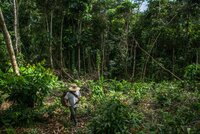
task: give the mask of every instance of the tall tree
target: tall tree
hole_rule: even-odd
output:
[[[18,27],[19,29],[19,25],[18,21],[19,23],[18,18],[18,1],[17,0],[13,0],[14,10],[14,27],[15,41],[15,48],[16,52],[15,50],[16,54],[17,56],[19,52],[19,32]]]
[[[7,47],[9,54],[11,62],[13,69],[16,74],[16,75],[20,75],[19,69],[18,66],[15,55],[14,50],[12,44],[11,38],[9,32],[8,32],[6,24],[4,18],[1,8],[0,9],[0,27],[3,33]]]

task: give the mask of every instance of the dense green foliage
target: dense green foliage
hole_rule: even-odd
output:
[[[199,113],[199,101],[200,97],[199,95],[199,91],[190,91],[183,87],[181,83],[177,82],[173,83],[165,82],[157,84],[155,83],[136,83],[134,84],[127,82],[126,83],[130,85],[126,90],[123,86],[112,89],[108,88],[116,85],[116,83],[124,83],[125,81],[120,82],[112,80],[111,84],[110,82],[104,81],[104,85],[110,85],[104,88],[104,92],[106,93],[99,102],[94,104],[96,108],[94,116],[91,121],[92,133],[98,133],[107,132],[118,133],[116,132],[125,133],[131,132],[134,133],[140,133],[138,132],[149,133],[196,133],[199,131],[198,122],[200,116]],[[98,85],[99,82],[95,83]]]
[[[32,124],[34,121],[36,116],[37,116],[35,112],[32,109],[23,107],[24,106],[14,106],[10,108],[9,109],[2,112],[1,111],[0,124],[7,127],[12,126],[28,125]]]
[[[200,130],[199,126],[200,110],[200,95],[199,90],[188,90],[181,82],[143,83],[131,83],[124,80],[120,82],[115,80],[104,80],[102,77],[101,80],[95,81],[90,80],[89,82],[75,81],[81,85],[86,85],[90,88],[94,88],[90,95],[84,94],[88,92],[84,90],[81,91],[83,95],[80,104],[78,111],[79,118],[83,117],[84,118],[89,117],[88,124],[85,128],[78,128],[77,132],[84,133],[101,133],[105,132],[118,133],[192,133],[196,134]],[[66,116],[70,114],[68,109],[61,106],[60,101],[60,96],[56,96],[50,106],[47,102],[41,107],[37,107],[33,109],[20,107],[13,107],[1,113],[1,123],[14,126],[17,124],[27,124],[47,121],[48,118],[60,118],[67,131],[71,127]],[[52,90],[50,97],[54,96],[53,94],[57,92],[61,92],[59,88],[56,90]],[[127,86],[122,86],[125,82]]]
[[[67,0],[52,0],[42,1],[38,0],[18,1],[19,8],[19,26],[20,44],[19,49],[23,56],[19,58],[32,63],[36,63],[46,59],[48,66],[60,71],[59,75],[63,77],[70,78],[64,74],[68,73],[76,77],[87,74],[95,78],[101,76],[112,78],[122,78],[136,80],[169,80],[174,78],[168,71],[161,69],[161,65],[183,79],[184,70],[187,65],[199,63],[199,47],[198,43],[200,38],[199,26],[199,14],[200,10],[198,2],[192,2],[185,0],[146,0],[146,10],[141,11],[140,6],[144,0],[100,0],[81,0],[77,1]],[[5,17],[7,26],[13,38],[13,22],[12,1],[7,1],[3,0],[0,4]],[[0,68],[5,72],[9,64],[6,56],[5,45],[2,34],[0,32],[0,51],[3,57],[0,61]],[[146,54],[141,48],[148,52],[159,64]]]
[[[197,64],[193,64],[188,66],[187,66],[185,70],[185,75],[184,76],[187,80],[194,81],[199,81],[200,79],[200,65],[199,64],[195,65]]]
[[[52,74],[50,70],[46,70],[41,64],[36,64],[38,65],[27,65],[26,67],[22,67],[20,68],[21,74],[20,76],[17,76],[11,72],[6,73],[0,72],[0,90],[3,94],[7,94],[8,96],[8,100],[23,106],[33,107],[36,105],[41,105],[44,98],[48,93],[50,89],[54,87],[54,85],[57,81],[57,77]]]
[[[120,98],[122,98],[122,95],[119,95],[115,96],[105,96],[105,98],[101,100],[101,102],[96,111],[95,110],[95,115],[91,122],[90,126],[92,133],[96,134],[107,133],[129,133],[129,129],[134,126],[134,127],[138,127],[142,121],[142,115],[133,109],[131,109],[131,107],[124,102],[119,99]]]
[[[189,90],[199,90],[200,88],[200,84],[199,82],[200,78],[199,80],[200,76],[200,65],[198,64],[192,64],[190,65],[185,68],[185,72],[184,77],[186,81],[185,80],[185,84]]]
[[[14,14],[13,10],[14,0],[0,0],[0,7],[3,13],[6,25],[10,34],[20,70],[20,75],[16,77],[11,68],[11,64],[5,40],[2,32],[2,27],[0,24],[0,133],[15,133],[16,127],[33,125],[31,129],[26,133],[43,133],[38,125],[52,123],[48,129],[54,128],[56,125],[61,124],[58,129],[54,129],[52,132],[62,129],[57,133],[75,133],[68,119],[70,111],[60,104],[61,92],[66,90],[71,82],[77,83],[81,88],[82,96],[78,110],[78,115],[81,125],[77,128],[76,133],[96,134],[109,133],[115,134],[122,133],[178,133],[197,134],[200,130],[200,49],[199,45],[200,37],[200,2],[193,0],[75,0],[17,0],[17,10],[18,24],[14,25],[17,27],[19,44],[15,47],[16,35],[13,25],[14,21]],[[146,10],[141,10],[142,3],[146,3]],[[45,64],[40,62],[45,61]]]
[[[44,68],[42,64],[40,63],[36,65],[28,65],[24,67],[22,65],[20,68],[21,74],[20,76],[16,76],[12,71],[7,72],[7,73],[0,72],[0,85],[1,101],[3,102],[6,100],[13,103],[11,107],[6,110],[2,111],[0,111],[1,116],[0,119],[0,125],[10,126],[23,125],[29,125],[33,123],[36,119],[41,118],[43,113],[38,111],[41,111],[43,102],[44,98],[47,96],[51,89],[52,89],[57,86],[58,81],[56,76],[49,70]]]

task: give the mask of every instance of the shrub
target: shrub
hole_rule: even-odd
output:
[[[19,125],[17,126],[22,125],[28,125],[33,123],[35,116],[36,118],[36,113],[30,108],[28,108],[20,106],[14,106],[10,108],[5,111],[2,112],[0,118],[0,124],[3,125],[8,126]]]
[[[110,80],[105,83],[106,84],[108,89],[110,90],[108,91],[112,90],[110,91],[122,91],[126,92],[130,90],[132,87],[132,83],[129,82],[124,80],[120,81],[114,80]]]
[[[117,133],[129,133],[129,129],[134,126],[135,127],[136,127],[140,124],[142,120],[142,115],[137,112],[133,112],[130,107],[126,104],[122,102],[114,96],[113,98],[105,100],[102,102],[102,106],[101,104],[96,112],[96,115],[92,120],[90,124],[90,126],[92,133],[97,134],[108,133],[112,134]]]
[[[192,64],[190,65],[185,68],[185,72],[184,77],[186,80],[190,80],[199,81],[200,79],[200,64]]]
[[[66,112],[64,111],[60,112],[61,108],[57,101],[54,101],[52,105],[48,106],[47,105],[39,106],[38,106],[34,108],[25,107],[21,105],[14,105],[6,110],[2,111],[0,111],[0,127],[1,125],[4,126],[29,126],[37,122],[44,123],[45,121],[46,123],[48,118],[52,118],[54,116],[58,116],[56,115]],[[67,110],[66,108],[63,110]],[[66,111],[68,112],[70,111]],[[70,113],[66,113],[68,114]]]
[[[39,64],[35,65],[29,65],[25,67],[21,67],[20,69],[21,75],[19,76],[14,75],[12,72],[4,73],[0,72],[0,88],[5,95],[5,93],[9,94],[7,99],[21,105],[29,107],[33,107],[36,105],[41,105],[44,98],[48,93],[50,89],[54,87],[54,85],[57,81],[57,77],[52,74],[50,70],[45,69],[42,65],[43,64]]]
[[[166,82],[162,82],[162,83],[156,85],[155,88],[155,92],[153,93],[156,99],[156,102],[162,107],[167,107],[175,104],[180,102],[182,98],[181,97],[181,92],[183,92],[182,89],[179,89],[179,85],[177,84],[170,83]]]
[[[146,98],[149,98],[149,95],[151,94],[149,94],[152,89],[153,89],[154,83],[134,83],[132,86],[132,90],[130,90],[129,94],[130,96],[133,100],[133,104],[140,104],[138,103]]]
[[[189,92],[180,87],[180,83],[178,82],[163,82],[155,85],[155,89],[153,93],[152,99],[156,102],[154,107],[152,107],[154,112],[153,114],[153,118],[146,120],[144,129],[150,128],[146,131],[151,131],[148,133],[187,133],[187,130],[191,129],[191,133],[196,132],[197,128],[198,127],[195,127],[194,123],[199,120],[199,111],[200,107],[199,102],[199,93],[198,91],[194,92]],[[148,121],[151,120],[151,122]]]
[[[104,91],[103,88],[102,83],[98,82],[100,81],[95,82],[91,80],[89,81],[88,82],[89,89],[91,89],[92,93],[92,98],[91,99],[93,103],[99,103],[105,94],[104,95]]]

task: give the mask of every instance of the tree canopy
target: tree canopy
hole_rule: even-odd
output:
[[[128,0],[119,0],[115,1],[111,0],[80,0],[76,1],[54,0],[47,0],[43,1],[37,0],[25,0],[27,1],[17,0],[18,35],[19,45],[15,48],[15,52],[20,51],[19,57],[30,63],[36,63],[45,60],[46,66],[56,70],[62,70],[60,74],[67,73],[76,75],[83,75],[87,74],[92,75],[96,73],[109,78],[121,78],[139,80],[155,79],[156,80],[173,79],[174,76],[164,70],[152,60],[151,56],[168,70],[179,77],[183,77],[184,68],[188,65],[194,63],[199,63],[199,48],[198,42],[200,37],[199,30],[199,14],[200,10],[198,1],[178,0],[148,0],[145,11],[140,11],[140,6],[145,1],[139,0],[132,1]],[[13,40],[14,41],[13,29],[14,17],[13,7],[14,1],[1,1],[1,8],[6,19],[6,23]],[[149,55],[143,52],[137,45],[143,48]],[[5,66],[0,69],[4,70]],[[3,37],[0,41],[3,42]]]

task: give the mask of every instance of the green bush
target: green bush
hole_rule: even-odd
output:
[[[108,81],[104,83],[107,85],[107,89],[110,91],[122,91],[126,92],[130,90],[131,90],[132,86],[132,83],[129,82],[125,80],[120,81],[114,80],[108,80]]]
[[[43,64],[39,64],[35,65],[29,65],[25,67],[21,67],[20,70],[21,74],[20,76],[16,76],[15,74],[11,72],[5,73],[0,72],[0,88],[4,94],[8,94],[8,98],[7,99],[21,105],[29,107],[33,107],[36,105],[41,105],[44,98],[48,93],[50,89],[54,87],[54,85],[57,81],[57,77],[52,74],[50,70],[45,69],[42,65]]]
[[[188,130],[192,131],[190,132],[196,134],[198,129],[194,124],[193,125],[194,121],[198,121],[199,116],[198,112],[196,112],[188,107],[183,105],[183,106],[178,107],[178,109],[173,109],[165,111],[162,109],[158,109],[155,116],[156,118],[151,121],[150,123],[148,120],[146,125],[145,123],[145,129],[149,127],[149,133],[177,133],[175,134],[189,133]]]
[[[192,64],[188,66],[185,68],[185,75],[184,73],[185,82],[183,84],[187,90],[192,91],[199,90],[200,86],[200,82],[199,84],[200,78],[200,64]]]
[[[89,81],[88,82],[89,89],[91,89],[92,93],[91,101],[95,104],[101,102],[101,100],[103,97],[104,96],[105,96],[103,85],[100,81],[95,82],[91,80]]]
[[[178,84],[176,84],[165,82],[161,82],[163,83],[158,84],[155,86],[155,90],[154,95],[156,99],[156,102],[162,107],[166,107],[176,104],[180,102],[182,98],[181,99],[181,94],[183,91],[184,90],[180,89]]]
[[[199,101],[200,97],[198,91],[194,92],[190,92],[180,87],[180,82],[161,82],[163,83],[159,83],[154,86],[155,90],[152,90],[152,107],[148,108],[152,113],[151,108],[153,111],[153,117],[151,118],[147,118],[144,125],[144,129],[149,129],[143,131],[150,131],[147,133],[189,133],[188,130],[191,133],[196,133],[196,132],[198,128],[194,125],[196,121],[198,121],[200,117],[199,112],[200,108]]]
[[[152,90],[155,83],[151,82],[153,83],[134,83],[132,89],[133,87],[133,89],[130,94],[133,99],[133,103],[136,104],[137,104],[145,98],[143,97],[145,97],[150,94],[147,93],[150,93],[151,89]]]
[[[192,64],[190,65],[185,68],[185,72],[184,77],[186,80],[199,81],[200,79],[200,64]]]
[[[31,108],[25,107],[21,105],[14,105],[7,109],[8,110],[0,111],[0,126],[29,126],[37,122],[43,123],[47,122],[48,117],[49,118],[53,118],[51,117],[56,116],[59,114],[63,114],[65,111],[59,112],[58,114],[57,110],[59,107],[59,109],[61,108],[57,101],[51,103],[53,104],[49,106],[44,105],[35,107],[36,108]],[[66,107],[65,109],[67,110]],[[70,113],[66,113],[68,114]]]
[[[0,118],[0,124],[5,126],[24,125],[28,125],[33,123],[36,116],[37,116],[35,112],[30,108],[28,108],[20,106],[14,106],[2,112]]]
[[[121,101],[120,101],[118,97],[113,96],[111,99],[107,99],[105,98],[104,100],[98,108],[97,112],[96,110],[96,115],[92,120],[90,124],[90,126],[92,133],[99,134],[105,133],[109,134],[124,133],[129,133],[130,128],[133,127],[138,127],[142,120],[142,118],[141,114],[135,111],[135,112],[126,104]]]

